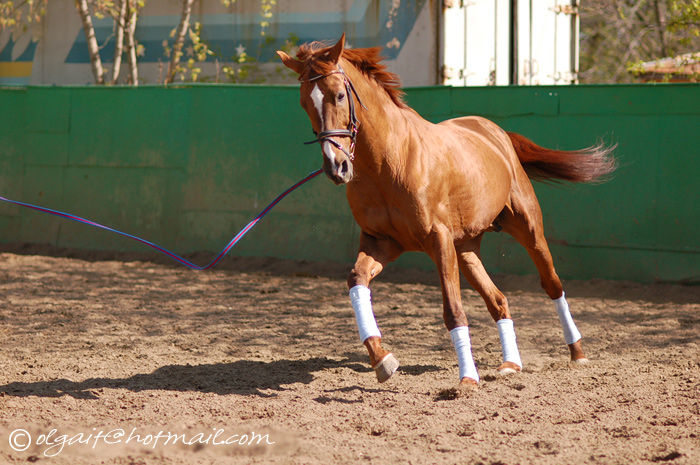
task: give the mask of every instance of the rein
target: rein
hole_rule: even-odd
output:
[[[242,239],[244,235],[256,225],[258,221],[264,217],[270,210],[286,196],[299,187],[322,173],[321,169],[311,173],[282,193],[238,233],[216,257],[207,266],[199,266],[172,252],[160,246],[139,237],[126,233],[74,215],[26,203],[0,197],[1,201],[17,205],[53,215],[113,232],[137,241],[154,249],[168,256],[182,264],[194,270],[205,270],[213,267]]]
[[[307,146],[315,143],[328,142],[347,155],[352,162],[354,159],[354,153],[357,135],[361,123],[357,118],[355,105],[353,95],[357,98],[358,102],[363,108],[367,109],[361,100],[354,86],[339,64],[337,69],[325,75],[320,75],[304,80],[300,78],[300,82],[313,82],[330,76],[336,74],[340,74],[343,76],[349,108],[350,120],[347,129],[334,129],[326,130],[316,134],[316,139],[303,143]],[[336,141],[333,137],[349,137],[351,140],[349,151],[345,150],[340,143]]]
[[[321,174],[324,170],[320,169],[313,172],[286,190],[276,198],[235,236],[208,265],[204,266],[197,265],[163,247],[141,238],[72,214],[10,199],[0,196],[1,201],[57,216],[119,234],[134,240],[152,248],[170,257],[183,265],[196,270],[205,270],[211,268],[217,264],[243,237],[250,230],[279,202],[297,188]],[[347,129],[332,129],[323,131],[317,135],[317,139],[304,143],[307,145],[327,141],[346,154],[350,159],[354,161],[354,151],[360,122],[357,118],[353,94],[361,106],[366,109],[360,98],[354,86],[342,68],[338,64],[338,69],[328,74],[316,76],[305,81],[310,82],[322,79],[335,74],[342,74],[348,99],[350,119]],[[333,137],[351,137],[350,151],[346,151]]]

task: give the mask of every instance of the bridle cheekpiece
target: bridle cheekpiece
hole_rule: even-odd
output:
[[[347,129],[334,129],[326,130],[316,134],[316,139],[303,143],[306,145],[327,141],[346,154],[352,162],[354,159],[354,153],[357,135],[359,130],[360,122],[357,118],[353,95],[361,106],[366,109],[359,96],[354,86],[339,64],[337,69],[325,75],[315,76],[306,80],[299,78],[299,82],[311,82],[322,79],[335,74],[339,74],[343,75],[349,107],[350,119]],[[340,143],[333,139],[335,137],[347,137],[351,138],[351,142],[349,151],[345,150]]]

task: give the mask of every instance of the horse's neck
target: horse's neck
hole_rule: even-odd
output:
[[[360,116],[361,124],[358,136],[355,165],[356,169],[368,174],[379,175],[380,171],[395,178],[400,175],[407,162],[406,157],[419,155],[406,153],[403,148],[407,146],[407,139],[420,135],[421,125],[426,122],[411,109],[398,107],[385,92],[376,85],[365,81],[358,88],[358,93],[367,109],[362,109]]]

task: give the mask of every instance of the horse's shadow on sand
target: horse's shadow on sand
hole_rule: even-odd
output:
[[[189,391],[206,393],[246,395],[255,395],[263,397],[274,397],[276,393],[268,391],[280,391],[295,389],[291,386],[298,383],[309,384],[315,379],[314,373],[325,369],[348,368],[360,373],[372,372],[370,367],[349,357],[339,361],[321,357],[317,357],[304,360],[281,360],[269,362],[242,360],[229,363],[194,365],[170,365],[161,367],[149,374],[137,374],[123,379],[93,378],[77,382],[65,379],[33,382],[13,382],[0,386],[0,395],[8,395],[18,397],[36,396],[41,397],[60,397],[66,395],[79,399],[97,399],[101,389],[126,389],[133,392],[152,390],[163,390],[181,392]],[[423,373],[440,370],[440,367],[430,366],[410,366],[406,373],[414,376]]]

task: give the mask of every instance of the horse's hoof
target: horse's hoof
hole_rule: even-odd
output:
[[[478,390],[479,389],[478,385],[478,381],[464,376],[461,380],[458,386],[458,391],[462,394],[467,394]]]
[[[586,358],[579,358],[577,359],[572,359],[571,362],[575,366],[582,366],[586,365],[590,363],[590,360]]]
[[[380,384],[387,381],[397,370],[399,366],[399,361],[393,356],[394,355],[390,353],[384,357],[374,368],[375,373]]]
[[[498,374],[503,376],[511,374],[518,373],[522,371],[521,367],[515,363],[511,362],[504,362],[497,370]]]
[[[582,340],[578,340],[578,341],[572,344],[568,345],[570,352],[571,361],[575,363],[586,363],[587,361],[584,352],[582,348]],[[577,362],[577,360],[586,360],[586,362]]]

